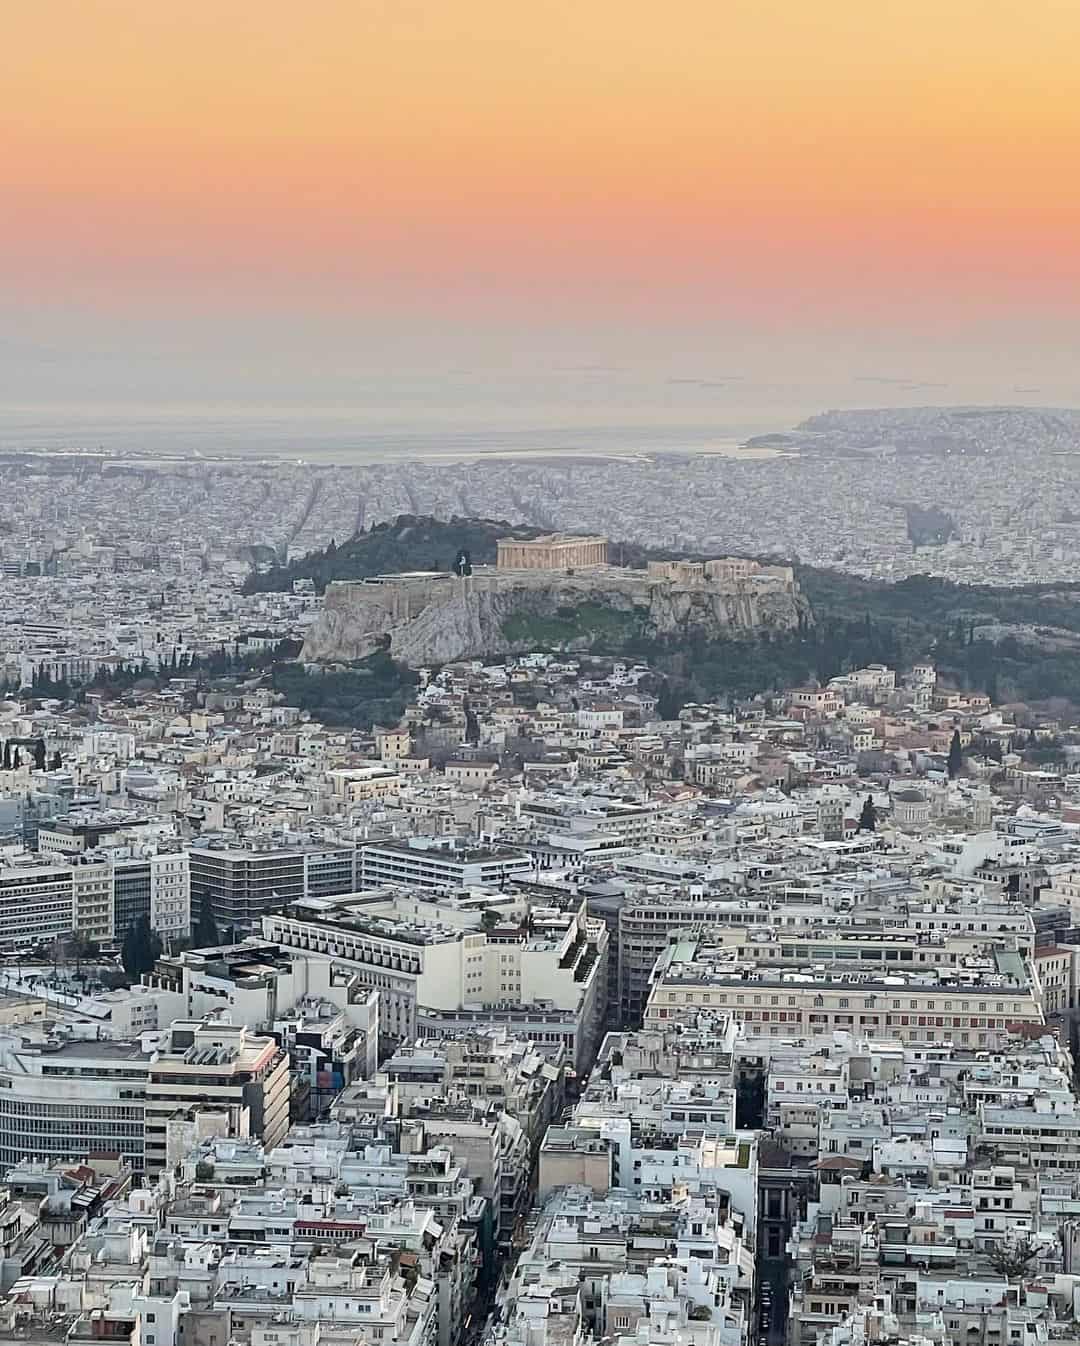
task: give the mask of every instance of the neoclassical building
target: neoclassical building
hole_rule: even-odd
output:
[[[497,541],[497,565],[498,569],[561,570],[608,564],[608,539],[604,537],[551,534],[530,540],[502,539]]]

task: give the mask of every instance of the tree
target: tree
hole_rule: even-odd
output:
[[[62,769],[62,761],[60,751],[54,751],[54,752],[50,761],[50,770],[56,771]]]
[[[859,819],[858,830],[871,832],[875,831],[877,816],[872,796],[868,795],[863,804]]]
[[[198,919],[194,933],[195,947],[215,947],[221,943],[214,915],[210,891],[206,890],[203,894],[200,905]]]
[[[2,767],[3,770],[10,770],[12,765],[11,756],[11,747],[10,742],[5,740],[3,748]]]
[[[684,700],[666,679],[657,696],[656,715],[659,720],[668,721],[677,720]]]
[[[1038,1250],[1035,1244],[1025,1235],[996,1245],[990,1252],[990,1261],[996,1271],[1010,1280],[1020,1278],[1027,1269],[1030,1263],[1036,1258]]]
[[[40,738],[35,741],[33,750],[34,756],[34,765],[36,770],[44,770],[46,763],[46,748],[44,740]]]
[[[963,759],[962,747],[959,730],[954,729],[948,753],[947,768],[950,779],[955,778],[962,769]]]
[[[133,924],[129,926],[124,938],[121,951],[121,961],[125,971],[130,978],[134,979],[151,970],[162,951],[162,943],[160,938],[152,928],[146,916],[141,916]]]

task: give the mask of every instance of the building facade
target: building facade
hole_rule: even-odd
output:
[[[608,564],[609,543],[607,537],[552,534],[531,540],[501,539],[497,542],[497,569],[561,570]]]

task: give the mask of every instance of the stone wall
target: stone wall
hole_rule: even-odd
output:
[[[693,634],[708,639],[790,630],[811,619],[809,607],[796,584],[759,576],[726,583],[661,581],[644,571],[607,568],[577,572],[506,571],[478,566],[471,577],[443,577],[415,580],[334,583],[327,587],[322,612],[309,630],[301,657],[306,662],[354,661],[388,644],[392,656],[415,666],[526,651],[537,646],[515,641],[505,634],[512,617],[547,618],[587,606],[601,606],[610,613],[626,613],[644,634],[678,637]]]

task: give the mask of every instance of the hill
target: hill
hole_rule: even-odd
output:
[[[795,573],[813,616],[795,630],[742,633],[719,641],[689,630],[677,640],[652,638],[633,623],[622,629],[612,613],[592,614],[587,606],[536,621],[514,636],[535,638],[535,648],[568,648],[648,659],[668,675],[670,692],[678,699],[701,699],[724,694],[744,695],[786,687],[814,678],[822,681],[866,662],[907,663],[931,657],[945,678],[961,688],[984,691],[1000,701],[1043,701],[1060,698],[1080,707],[1080,584],[1033,585],[1023,587],[963,586],[921,575],[893,584],[803,565]],[[251,578],[248,592],[288,589],[296,578],[309,577],[322,592],[328,582],[415,569],[450,570],[458,549],[464,547],[477,565],[494,563],[496,539],[504,536],[535,537],[541,532],[500,521],[403,515],[341,544]],[[627,566],[641,567],[650,559],[671,559],[676,553],[617,542],[614,549]]]
[[[418,570],[450,572],[459,549],[467,550],[474,564],[495,564],[497,539],[506,537],[535,538],[545,531],[495,520],[455,518],[445,520],[404,514],[357,534],[344,543],[311,553],[284,566],[276,566],[248,577],[243,589],[245,593],[289,591],[296,579],[310,579],[320,594],[333,581],[361,580],[372,576]]]

